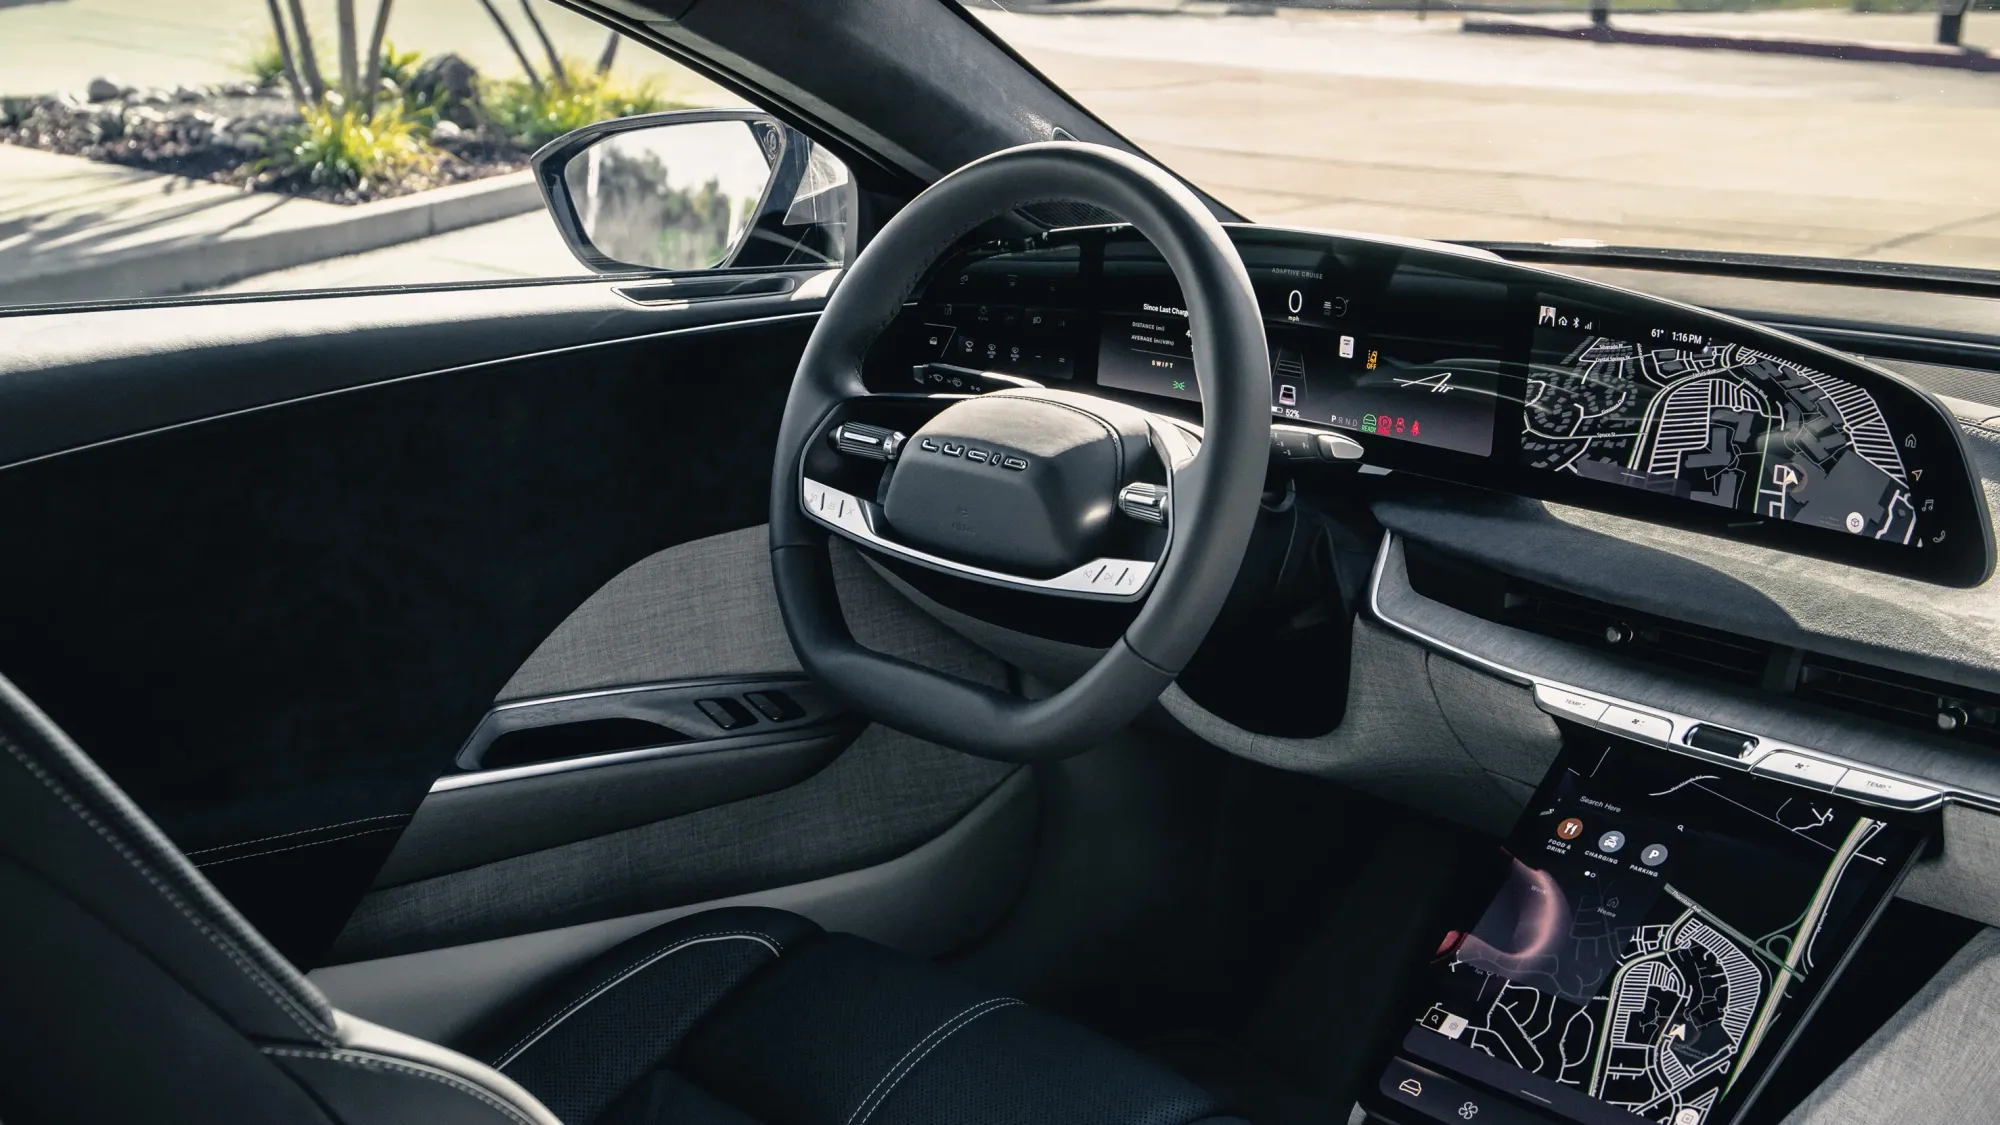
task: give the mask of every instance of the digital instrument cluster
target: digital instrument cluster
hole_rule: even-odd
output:
[[[1266,321],[1273,420],[1351,434],[1376,466],[1676,523],[1949,583],[1975,584],[1992,571],[1992,546],[1986,506],[1968,467],[1957,426],[1935,401],[1882,370],[1750,323],[1466,251],[1393,241],[1237,226],[1231,229]],[[879,354],[870,377],[877,389],[971,394],[1025,381],[1127,398],[1147,408],[1199,418],[1190,312],[1166,263],[1128,227],[1058,231],[1046,249],[975,253],[942,269]]]

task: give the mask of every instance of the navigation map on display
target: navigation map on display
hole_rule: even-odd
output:
[[[1914,538],[1917,520],[1908,472],[1876,398],[1855,384],[1796,363],[1690,330],[1614,328],[1589,311],[1545,303],[1539,306],[1532,369],[1526,389],[1522,447],[1528,465],[1711,503],[1731,509],[1906,544]]]
[[[1465,1063],[1468,1052],[1536,1077],[1546,1084],[1519,1087],[1536,1100],[1564,1108],[1547,1084],[1664,1125],[1698,1125],[1709,1120],[1755,1058],[1781,1047],[1809,992],[1821,987],[1911,854],[1906,833],[1825,797],[1768,783],[1748,785],[1739,773],[1617,761],[1608,756],[1587,773],[1573,768],[1516,832],[1507,883],[1470,932],[1451,934],[1441,952],[1436,997],[1405,1044],[1414,1053],[1493,1081]],[[1745,821],[1753,826],[1740,838],[1715,832],[1717,819]]]

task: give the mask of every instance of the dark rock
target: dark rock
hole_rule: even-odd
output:
[[[471,127],[474,123],[473,105],[477,95],[478,73],[473,66],[455,54],[446,53],[426,60],[409,79],[406,91],[411,104],[422,107],[434,107],[442,120],[450,121],[462,127]]]
[[[107,76],[98,76],[89,82],[86,89],[86,95],[89,103],[99,103],[115,100],[123,96],[127,88],[115,79]]]
[[[410,78],[408,90],[412,97],[429,104],[442,106],[470,102],[476,97],[478,74],[473,66],[455,54],[445,53],[426,60]]]

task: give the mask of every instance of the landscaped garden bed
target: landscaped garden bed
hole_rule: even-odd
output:
[[[592,121],[673,107],[645,86],[617,86],[601,72],[570,62],[559,78],[489,79],[449,53],[426,60],[390,49],[383,54],[373,104],[346,106],[336,91],[315,102],[300,100],[275,58],[251,64],[259,80],[203,88],[137,89],[106,75],[81,91],[41,97],[0,97],[0,142],[159,172],[343,204],[365,203],[524,169],[532,152],[548,140]]]

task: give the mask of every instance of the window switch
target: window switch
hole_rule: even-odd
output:
[[[774,723],[784,723],[803,717],[806,712],[784,691],[770,690],[747,693],[744,698],[765,718]]]
[[[757,720],[743,704],[732,698],[711,698],[696,700],[696,706],[723,731],[732,731],[755,724]]]

